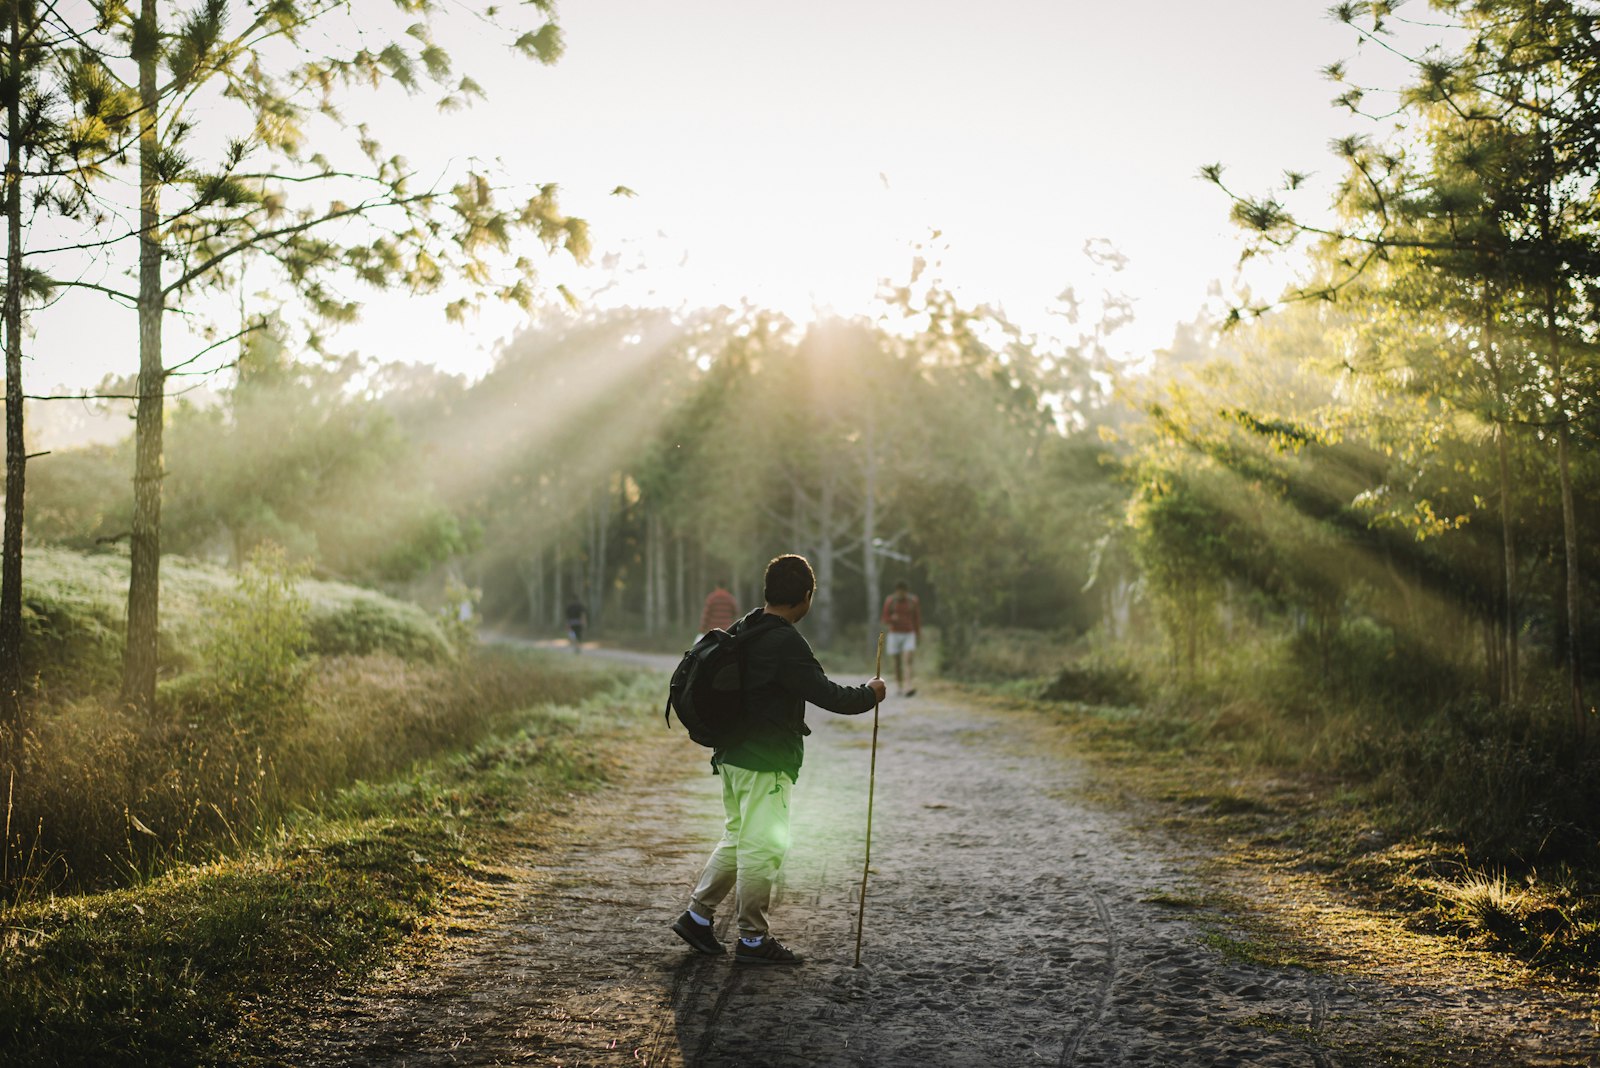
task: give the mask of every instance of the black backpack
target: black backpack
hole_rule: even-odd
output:
[[[716,749],[732,745],[741,738],[744,713],[743,666],[744,651],[755,637],[766,632],[782,621],[776,617],[766,617],[772,620],[770,624],[764,619],[735,633],[716,628],[706,633],[683,656],[671,679],[664,716],[670,728],[671,713],[675,711],[692,740],[703,746]]]

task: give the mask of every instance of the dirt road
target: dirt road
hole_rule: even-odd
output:
[[[652,1065],[825,1066],[1144,1065],[1359,1066],[1372,1064],[1571,1065],[1600,1063],[1592,1006],[1574,998],[1286,967],[1254,965],[1215,947],[1215,919],[1172,905],[1196,894],[1194,851],[1084,799],[1084,772],[1045,718],[973,708],[948,697],[890,698],[883,709],[863,966],[852,969],[872,716],[845,719],[812,710],[806,765],[794,794],[794,841],[773,915],[775,933],[807,958],[800,969],[752,968],[693,954],[668,930],[721,828],[717,781],[703,772],[704,750],[649,723],[626,756],[627,779],[580,803],[562,856],[522,858],[499,915],[424,972],[329,1006],[294,1049],[295,1063],[369,1065]]]

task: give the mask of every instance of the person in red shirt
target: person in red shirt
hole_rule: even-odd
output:
[[[703,635],[714,629],[728,630],[739,617],[737,601],[726,588],[727,583],[718,580],[714,589],[705,599],[699,633]]]
[[[921,623],[919,598],[911,593],[905,580],[896,584],[893,594],[885,600],[881,616],[882,622],[888,626],[886,649],[894,662],[897,687],[904,696],[912,696],[916,692],[913,668],[915,651],[920,639]]]

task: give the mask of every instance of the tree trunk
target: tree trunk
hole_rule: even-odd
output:
[[[157,167],[160,148],[157,129],[158,73],[157,0],[142,0],[140,19],[135,32],[141,106],[139,119],[140,205],[138,318],[140,359],[135,434],[134,506],[131,536],[131,567],[122,687],[122,700],[143,711],[153,707],[158,662],[160,522],[163,470],[164,367],[162,353],[162,318],[164,301],[158,228],[160,188]]]
[[[558,633],[564,632],[566,601],[561,544],[559,539],[552,548],[552,572],[554,588],[548,620]]]
[[[1194,589],[1187,592],[1188,609],[1186,613],[1187,624],[1186,631],[1186,668],[1188,680],[1192,683],[1196,677],[1198,657],[1199,633],[1200,629],[1199,622],[1198,594]]]
[[[1503,614],[1501,624],[1503,632],[1503,649],[1502,653],[1503,675],[1502,693],[1507,704],[1514,705],[1519,698],[1518,665],[1519,653],[1517,627],[1515,546],[1513,528],[1513,509],[1508,437],[1506,425],[1502,422],[1497,428],[1498,459],[1501,503],[1500,511],[1503,552]]]
[[[518,560],[518,570],[523,584],[526,624],[537,629],[544,618],[545,558],[543,547]]]
[[[1567,638],[1567,660],[1570,702],[1575,726],[1580,736],[1586,734],[1588,717],[1583,694],[1583,666],[1581,656],[1582,635],[1580,611],[1580,594],[1579,549],[1573,492],[1569,466],[1569,428],[1564,420],[1558,430],[1557,449],[1562,508]],[[1558,397],[1565,391],[1558,384]]]
[[[675,612],[672,617],[675,630],[683,631],[695,625],[688,620],[689,614],[686,601],[685,546],[683,537],[680,535],[674,539],[675,569]]]
[[[645,603],[644,610],[645,633],[653,635],[657,632],[661,607],[659,603],[661,579],[659,571],[658,523],[654,514],[647,514],[644,523]]]
[[[609,493],[603,492],[598,495],[592,508],[592,533],[590,547],[591,553],[587,610],[589,625],[595,627],[603,614],[603,604],[606,582],[607,541],[609,512]]]
[[[1496,611],[1483,621],[1480,631],[1484,658],[1486,689],[1490,692],[1498,694],[1503,702],[1506,690],[1504,657],[1505,647],[1501,633],[1500,616]]]
[[[1493,288],[1485,293],[1483,335],[1484,355],[1492,371],[1497,411],[1496,435],[1503,565],[1502,613],[1500,623],[1501,697],[1506,706],[1514,705],[1518,699],[1518,650],[1514,524],[1514,505],[1511,486],[1509,426],[1512,412],[1504,381],[1504,370],[1495,342],[1495,310]]]
[[[8,735],[22,725],[22,547],[26,456],[22,378],[22,287],[23,281],[21,176],[21,31],[19,5],[10,4],[7,50],[8,67],[14,74],[7,87],[7,153],[4,206],[7,223],[7,270],[3,312],[5,341],[6,457],[3,547],[0,551],[0,734]]]
[[[1562,510],[1563,550],[1565,569],[1566,647],[1570,706],[1575,728],[1581,737],[1587,731],[1587,716],[1584,704],[1581,654],[1582,634],[1580,611],[1581,588],[1578,539],[1569,458],[1570,429],[1564,359],[1557,317],[1557,302],[1552,285],[1546,292],[1546,330],[1554,374],[1554,414],[1557,425],[1556,441],[1558,473]]]
[[[1563,348],[1558,313],[1557,279],[1561,271],[1555,245],[1560,236],[1560,218],[1556,208],[1557,180],[1552,138],[1541,119],[1538,127],[1543,167],[1541,252],[1552,275],[1546,280],[1543,292],[1546,334],[1553,377],[1553,413],[1557,428],[1556,439],[1557,462],[1562,511],[1563,551],[1565,570],[1566,646],[1570,707],[1576,731],[1581,738],[1586,733],[1587,719],[1582,690],[1579,550],[1569,462],[1570,427]]]
[[[875,431],[871,414],[869,410],[865,432],[864,496],[862,525],[863,577],[865,589],[865,620],[869,630],[874,628],[879,619],[883,600],[882,589],[881,565],[877,547],[876,518],[877,458],[875,448]]]
[[[654,519],[655,527],[657,599],[657,609],[656,630],[671,629],[671,604],[669,546],[670,539],[666,529],[665,521],[658,515]]]
[[[819,497],[817,524],[817,541],[815,567],[817,586],[813,607],[816,618],[815,634],[818,644],[824,648],[831,648],[836,628],[835,601],[833,594],[836,548],[832,527],[835,490],[832,474],[825,474]]]

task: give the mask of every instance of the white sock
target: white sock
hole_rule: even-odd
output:
[[[753,948],[760,946],[764,940],[764,936],[753,939],[744,937],[740,939],[742,944],[748,947]]]
[[[700,925],[705,926],[710,926],[712,921],[699,915],[691,909],[687,912],[693,920]]]

